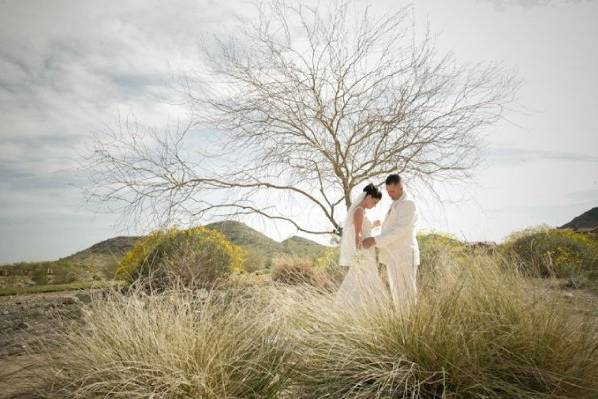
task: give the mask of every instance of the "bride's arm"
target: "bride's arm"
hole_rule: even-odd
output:
[[[359,249],[360,247],[361,249],[361,241],[362,239],[361,234],[362,224],[363,226],[364,210],[361,208],[357,208],[354,213],[353,219],[355,231],[355,247]]]

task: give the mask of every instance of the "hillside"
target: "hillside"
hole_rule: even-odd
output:
[[[559,228],[569,228],[574,230],[589,231],[596,229],[598,229],[598,207],[594,207],[588,211],[576,217],[569,222]]]
[[[283,248],[282,244],[270,238],[264,234],[240,222],[234,221],[224,221],[208,224],[206,227],[219,231],[225,235],[233,244],[241,246],[254,251],[262,255],[266,255],[270,256],[283,253]]]
[[[324,252],[326,247],[311,240],[302,237],[294,236],[281,242],[275,241],[262,233],[242,223],[235,221],[225,221],[205,225],[208,227],[222,232],[232,243],[243,247],[267,258],[286,255],[309,258],[315,258],[321,256]]]
[[[73,262],[79,264],[87,264],[102,268],[117,264],[120,260],[135,244],[142,237],[136,236],[117,236],[97,243],[88,248],[66,257],[59,259],[59,261]]]
[[[281,243],[284,249],[284,252],[291,255],[299,257],[308,258],[316,258],[324,255],[324,253],[327,247],[305,238],[297,236],[294,236],[286,240]]]

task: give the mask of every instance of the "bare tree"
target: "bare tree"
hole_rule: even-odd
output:
[[[117,200],[125,204],[123,210],[126,215],[139,215],[148,210],[162,222],[170,222],[178,215],[203,218],[253,214],[290,223],[299,231],[316,234],[340,234],[342,213],[350,205],[352,189],[367,181],[379,182],[388,173],[401,173],[411,180],[430,185],[439,179],[463,179],[478,162],[479,138],[485,127],[499,121],[505,104],[513,100],[517,87],[515,76],[494,65],[458,65],[451,54],[438,55],[429,33],[418,36],[408,7],[376,19],[367,8],[358,10],[354,4],[341,2],[325,9],[274,1],[258,6],[259,18],[234,38],[214,38],[204,52],[207,70],[184,79],[192,115],[190,123],[168,132],[145,129],[126,121],[99,141],[91,159],[94,170],[100,171],[90,194],[105,201]],[[290,203],[299,204],[315,212],[309,221],[294,218]],[[194,156],[189,147],[199,151]]]

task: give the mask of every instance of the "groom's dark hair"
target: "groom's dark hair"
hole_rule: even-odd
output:
[[[385,184],[388,185],[392,185],[401,183],[401,178],[399,174],[390,174],[386,179]]]

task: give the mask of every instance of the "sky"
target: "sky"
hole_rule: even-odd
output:
[[[92,135],[115,123],[119,115],[133,113],[146,124],[161,125],[185,113],[173,99],[172,84],[176,77],[197,65],[199,40],[206,34],[224,34],[234,21],[251,15],[251,6],[245,1],[174,0],[167,3],[155,0],[85,1],[0,0],[0,262],[47,260],[61,258],[112,236],[143,233],[115,223],[117,216],[98,212],[96,206],[86,203],[79,187],[88,179],[81,169],[81,154],[88,150]],[[501,240],[512,231],[539,225],[559,226],[598,204],[598,46],[598,0],[416,0],[413,5],[417,25],[429,24],[440,52],[452,51],[460,62],[497,62],[516,70],[523,83],[516,103],[510,105],[504,120],[486,130],[482,161],[471,182],[446,184],[440,187],[441,201],[425,196],[418,199],[421,229],[449,232],[465,240]],[[289,226],[248,222],[278,241],[295,233]],[[397,1],[377,0],[372,5],[379,13],[396,8]],[[385,200],[369,216],[374,219],[382,217],[389,202]]]

